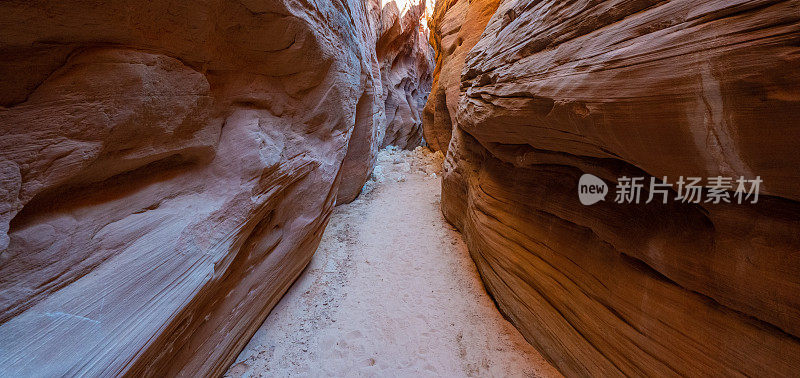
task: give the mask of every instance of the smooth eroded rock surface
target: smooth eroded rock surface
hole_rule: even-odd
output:
[[[439,2],[432,30],[448,35],[470,30],[470,38],[479,38],[464,59],[457,81],[434,87],[426,108],[425,132],[443,136],[438,148],[449,143],[443,187],[443,210],[447,218],[464,232],[470,251],[500,308],[538,349],[566,375],[705,375],[709,374],[794,375],[800,368],[800,237],[800,174],[796,147],[800,142],[800,75],[800,4],[796,1],[549,1],[533,2],[506,0],[476,28],[458,28],[457,18],[474,25],[479,22],[462,15],[483,14],[484,2]],[[580,204],[576,186],[582,173],[590,173],[612,184],[621,176],[668,177],[673,184],[680,176],[763,178],[758,204],[615,204],[608,200],[589,207]],[[453,54],[444,42],[436,45],[439,83]]]
[[[422,143],[422,111],[431,88],[433,65],[433,49],[427,41],[427,30],[421,24],[426,4],[424,0],[418,0],[416,4],[410,1],[401,9],[395,1],[387,2],[384,6],[380,0],[367,0],[369,27],[362,31],[366,39],[372,41],[375,47],[365,69],[370,74],[365,78],[368,88],[358,101],[355,124],[342,171],[342,180],[338,193],[337,203],[349,203],[358,196],[364,183],[371,174],[379,149],[390,145],[410,150]]]
[[[378,146],[383,142],[366,137],[382,133],[384,108],[373,1],[343,0],[313,3],[280,0],[231,2],[214,0],[188,2],[163,0],[144,3],[129,1],[7,1],[0,5],[0,196],[0,375],[213,375],[222,373],[307,263],[316,248],[336,200],[339,183],[345,181],[360,189],[375,161],[367,159],[345,168],[341,165],[355,140]],[[414,135],[420,126],[412,120],[400,119],[394,129]],[[398,45],[423,48],[414,34],[394,38]],[[425,79],[421,72],[419,81],[398,90],[419,90]],[[347,175],[347,169],[368,172],[362,177]],[[405,62],[418,56],[395,53]]]
[[[461,72],[468,53],[480,39],[481,33],[494,12],[500,4],[500,0],[491,0],[475,2],[464,0],[438,0],[432,16],[431,29],[431,43],[436,50],[436,64],[431,92],[423,113],[425,124],[423,132],[426,141],[433,150],[446,152],[450,141],[458,105]]]

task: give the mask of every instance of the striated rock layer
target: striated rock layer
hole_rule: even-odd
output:
[[[480,39],[481,34],[487,23],[499,5],[500,0],[490,0],[474,2],[462,0],[439,0],[435,7],[431,24],[431,43],[436,51],[434,77],[428,101],[424,108],[423,117],[425,124],[423,132],[426,141],[431,150],[447,152],[452,130],[455,125],[454,120],[458,105],[461,73],[467,53],[471,50]]]
[[[382,6],[380,0],[367,0],[369,28],[363,31],[366,39],[374,43],[375,48],[369,62],[368,92],[364,92],[357,105],[356,123],[342,170],[342,181],[338,193],[338,203],[349,203],[358,196],[376,161],[378,150],[389,145],[411,150],[422,143],[422,111],[431,88],[433,65],[433,49],[427,41],[427,29],[420,24],[425,10],[425,0],[401,10],[394,0]]]
[[[795,375],[800,369],[800,169],[800,156],[795,151],[800,138],[800,1],[527,1],[505,0],[489,15],[487,2],[450,1],[437,3],[432,29],[437,55],[437,78],[425,112],[425,135],[438,135],[438,148],[447,149],[442,206],[445,217],[462,231],[487,287],[502,310],[533,344],[566,375]],[[673,184],[680,176],[763,178],[758,204],[618,204],[605,202],[583,207],[577,196],[578,178],[586,172],[613,183],[621,176],[668,177]],[[452,36],[465,42],[479,39],[461,59]]]
[[[360,189],[366,177],[346,176],[342,163],[355,143],[381,131],[384,104],[371,5],[358,0],[338,0],[314,3],[281,0],[228,2],[219,0],[130,2],[75,1],[4,1],[0,6],[0,193],[0,376],[120,375],[215,375],[224,370],[308,262],[318,243],[336,199],[340,180],[361,180],[352,185]],[[366,160],[354,166],[368,173],[373,162]],[[397,44],[417,46],[416,36],[408,35],[409,41]]]
[[[383,7],[381,15],[381,30],[376,46],[381,69],[382,85],[386,119],[381,147],[396,146],[410,151],[422,144],[422,112],[431,89],[434,64],[434,50],[428,42],[429,35],[427,27],[422,22],[426,6],[425,0],[420,0],[418,4],[402,11],[398,9],[395,2],[390,2]]]

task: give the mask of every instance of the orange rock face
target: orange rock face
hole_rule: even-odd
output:
[[[308,262],[317,245],[336,199],[339,183],[352,180],[358,189],[366,178],[347,176],[343,163],[353,140],[381,132],[384,101],[376,83],[380,78],[371,5],[357,0],[339,0],[312,5],[287,1],[162,1],[147,2],[9,1],[0,4],[0,134],[0,376],[119,375],[215,375],[223,371]],[[372,163],[368,159],[356,168],[368,173]]]
[[[431,28],[431,43],[436,50],[436,65],[429,100],[425,106],[423,116],[426,124],[423,131],[426,142],[432,150],[447,152],[458,104],[461,72],[467,54],[477,43],[486,24],[499,5],[500,0],[472,2],[465,0],[439,0],[435,6]]]
[[[800,370],[800,210],[800,155],[794,152],[800,141],[800,46],[800,4],[796,1],[752,1],[718,2],[671,1],[528,2],[508,0],[482,21],[486,27],[460,28],[478,40],[463,60],[447,61],[454,55],[444,42],[437,45],[437,77],[426,109],[425,134],[440,135],[439,148],[449,144],[443,186],[443,212],[461,230],[488,288],[502,310],[533,344],[567,375],[793,375]],[[585,207],[577,197],[579,176],[588,172],[614,185],[619,177],[668,177],[673,184],[681,176],[763,178],[758,204],[616,204],[609,200]],[[483,14],[484,2],[450,2],[438,4],[433,30],[460,30],[449,23],[465,14]],[[442,87],[447,70],[458,71],[458,79]],[[479,20],[466,17],[464,22],[479,26]],[[454,127],[446,131],[448,118]]]

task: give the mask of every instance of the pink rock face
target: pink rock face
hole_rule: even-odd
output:
[[[374,89],[380,77],[370,10],[361,0],[338,0],[313,6],[289,1],[162,1],[146,2],[44,1],[33,5],[21,0],[0,4],[0,89],[0,340],[0,375],[215,375],[224,370],[308,262],[317,245],[336,199],[339,181],[361,180],[352,185],[360,188],[366,178],[345,177],[343,163],[350,141],[378,133],[381,123],[368,119],[380,114],[381,93]],[[358,169],[369,173],[372,162],[366,159]]]
[[[369,0],[367,4],[370,23],[370,28],[362,31],[365,39],[374,41],[376,48],[364,68],[369,74],[361,77],[368,89],[358,100],[355,124],[342,170],[342,178],[338,193],[337,203],[349,203],[357,197],[372,171],[379,149],[391,145],[411,150],[422,143],[422,111],[430,91],[433,67],[433,50],[427,41],[427,31],[420,25],[425,9],[425,1],[421,0],[403,11],[398,9],[396,2],[392,1],[382,6],[379,0]]]
[[[737,2],[652,1],[534,2],[506,0],[501,3],[483,28],[471,30],[481,38],[466,56],[457,83],[442,88],[444,99],[437,98],[437,82],[427,107],[436,110],[424,123],[425,131],[445,135],[448,144],[442,200],[445,217],[462,230],[487,287],[503,311],[533,344],[567,375],[794,375],[800,368],[800,251],[799,155],[793,152],[800,143],[800,78],[795,67],[800,66],[800,5],[797,1]],[[612,184],[621,176],[669,177],[673,183],[680,176],[759,176],[764,180],[758,204],[674,204],[624,205],[604,202],[584,207],[577,197],[577,184],[582,173],[590,173]],[[483,5],[473,1],[465,11],[456,3],[442,14],[439,3],[434,24],[444,28],[451,19]],[[455,126],[447,137],[438,114],[442,103]],[[439,82],[447,67],[448,50],[437,50]],[[449,91],[458,91],[455,113]]]
[[[377,52],[381,70],[382,84],[386,118],[386,124],[381,147],[394,146],[411,150],[422,143],[422,111],[431,88],[434,63],[434,52],[428,41],[428,30],[422,24],[426,1],[421,0],[416,6],[412,6],[400,15],[395,2],[390,2],[383,8],[381,29],[377,43]]]

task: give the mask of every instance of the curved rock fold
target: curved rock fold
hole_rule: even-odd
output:
[[[347,164],[348,148],[383,135],[385,106],[377,49],[376,1],[338,0],[316,4],[281,0],[228,2],[213,0],[191,2],[165,0],[152,2],[10,1],[0,4],[0,75],[4,78],[0,98],[0,322],[0,375],[221,375],[309,260],[318,244],[343,182],[360,190],[375,159]],[[391,51],[418,80],[392,89],[410,99],[392,127],[395,142],[418,143],[419,122],[411,115],[417,102],[421,109],[430,53],[414,31],[393,37]],[[399,18],[413,25],[414,15]],[[350,170],[366,172],[355,178]]]
[[[446,151],[442,207],[446,218],[462,231],[485,282],[500,308],[534,345],[566,375],[794,375],[800,366],[800,261],[796,253],[800,248],[800,211],[796,146],[800,141],[798,54],[800,23],[797,1],[696,2],[692,1],[505,1],[495,2],[446,1],[437,3],[432,28],[437,64],[433,92],[426,107],[424,130],[432,146]],[[579,177],[588,172],[614,185],[619,177],[668,177],[673,185],[680,176],[761,178],[764,182],[758,204],[615,204],[612,195],[592,206],[582,206],[577,195]]]

